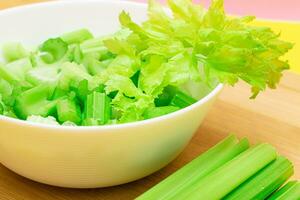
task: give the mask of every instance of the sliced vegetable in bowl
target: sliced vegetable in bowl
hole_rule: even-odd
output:
[[[288,63],[280,59],[293,45],[279,39],[279,35],[264,27],[255,27],[248,24],[254,17],[233,18],[225,15],[222,0],[213,1],[211,7],[207,10],[187,0],[168,0],[169,6],[172,12],[172,16],[165,13],[163,7],[153,0],[149,0],[148,19],[140,25],[131,20],[130,14],[123,11],[118,18],[123,28],[109,36],[95,37],[88,29],[82,29],[53,38],[48,39],[33,51],[28,51],[19,43],[9,43],[3,46],[3,56],[6,60],[6,64],[0,64],[0,114],[21,119],[36,119],[53,117],[61,124],[68,122],[79,125],[101,125],[137,121],[167,114],[188,106],[194,103],[209,92],[219,83],[234,85],[239,79],[247,82],[252,88],[252,99],[267,87],[275,88],[280,79],[283,70],[288,69]]]

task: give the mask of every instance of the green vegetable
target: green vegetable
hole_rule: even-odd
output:
[[[174,96],[172,100],[171,101],[171,105],[177,106],[181,108],[184,108],[196,102],[197,102],[197,100],[190,96],[180,91],[177,91]]]
[[[192,185],[184,191],[175,197],[175,199],[183,199],[196,200],[203,199],[207,200],[220,199],[224,197],[237,187],[271,162],[276,159],[277,155],[275,149],[271,145],[265,144],[261,144],[255,146],[244,152],[239,155],[224,165],[214,171],[208,175],[198,181]]]
[[[241,199],[246,200],[265,199],[284,183],[293,173],[293,167],[291,162],[285,158],[280,155],[277,159],[268,165],[266,167],[242,184],[227,196],[222,199],[225,200],[239,200]]]
[[[192,185],[196,183],[204,177],[208,175],[212,172],[225,164],[242,152],[246,150],[249,146],[248,140],[244,139],[239,142],[235,136],[231,135],[210,149],[176,172],[152,188],[148,191],[137,198],[137,200],[158,200],[177,199],[181,198],[176,198],[181,192],[187,189]]]
[[[79,125],[96,125],[131,122],[156,117],[189,106],[205,96],[220,83],[233,85],[241,79],[250,85],[252,89],[252,98],[268,87],[275,88],[281,77],[283,71],[289,68],[287,61],[283,60],[283,55],[294,45],[279,39],[280,35],[265,27],[256,27],[249,24],[255,17],[246,17],[238,18],[226,16],[223,6],[223,0],[213,0],[209,9],[205,9],[189,0],[168,0],[171,13],[166,14],[165,8],[154,0],[150,0],[148,8],[148,19],[140,24],[135,23],[125,11],[121,12],[119,16],[121,27],[117,32],[108,35],[95,38],[88,29],[80,29],[64,34],[59,37],[48,39],[33,51],[28,51],[19,43],[8,43],[3,46],[3,53],[6,63],[0,63],[0,94],[6,109],[3,114],[24,119],[31,115],[52,116],[61,122],[69,118],[65,115],[61,121],[53,110],[59,100],[70,98],[70,94],[77,100],[71,105],[83,110],[89,95],[93,92],[104,93],[111,98],[110,106],[113,111],[113,119],[87,118],[83,116],[79,117],[69,117]],[[31,102],[29,95],[33,92],[33,96],[37,96],[35,90],[47,86],[49,90],[47,95],[35,102]],[[21,102],[22,97],[27,101],[28,106]]]
[[[81,30],[72,31],[74,32],[67,33],[59,37],[62,39],[62,40],[68,44],[80,43],[86,40],[93,38],[93,36],[90,32],[89,30],[85,29],[79,29]]]
[[[80,108],[74,99],[66,98],[68,99],[62,99],[58,100],[57,105],[57,113],[59,122],[61,123],[68,122],[66,121],[72,122],[76,124],[80,124],[81,120],[81,112]]]
[[[34,85],[47,84],[47,83],[51,84],[56,84],[59,78],[58,71],[60,70],[56,68],[51,66],[52,67],[45,66],[47,67],[38,67],[28,71],[26,75],[26,80],[32,84]]]
[[[109,97],[103,93],[101,93],[94,91],[94,92],[88,95],[87,94],[87,99],[85,104],[84,113],[85,120],[84,121],[84,125],[103,125],[107,123],[110,119],[111,115],[111,104],[110,106],[111,101]]]
[[[171,113],[176,111],[180,109],[179,107],[171,106],[164,106],[162,107],[155,107],[147,109],[143,115],[144,117],[144,119],[149,119],[157,117]]]
[[[66,53],[68,49],[68,46],[62,39],[58,38],[52,38],[54,39],[49,39],[43,43],[40,47],[40,51],[44,54],[40,55],[44,62],[49,63],[53,63],[61,59]]]
[[[2,49],[3,53],[3,55],[6,61],[10,62],[23,58],[27,57],[28,55],[27,51],[26,51],[22,45],[22,44],[15,42],[11,42],[3,45]]]
[[[290,181],[283,187],[278,191],[273,194],[268,200],[299,200],[300,198],[300,182],[298,181]]]
[[[55,101],[49,101],[48,99],[52,94],[51,90],[53,90],[49,85],[45,84],[44,85],[40,85],[26,91],[22,93],[16,98],[16,102],[14,106],[14,110],[17,116],[21,119],[25,119],[29,116],[34,115],[38,115],[44,117],[48,116],[52,113],[53,113],[55,109],[56,103]]]

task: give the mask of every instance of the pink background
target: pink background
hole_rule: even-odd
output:
[[[231,14],[244,15],[254,15],[259,18],[272,19],[283,20],[287,20],[300,21],[300,0],[225,0],[225,8],[227,12]],[[200,2],[207,6],[209,5],[210,0],[195,0],[196,2]],[[148,0],[134,0],[140,2],[145,2]]]

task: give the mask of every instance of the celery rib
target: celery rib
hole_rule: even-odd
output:
[[[192,185],[186,190],[172,199],[180,200],[184,199],[189,200],[197,200],[201,199],[210,200],[218,200],[222,198],[236,188],[242,183],[252,176],[271,162],[275,159],[277,155],[275,149],[271,145],[267,144],[261,144],[253,147],[242,153],[224,165],[214,171],[207,176]]]
[[[213,147],[173,174],[157,185],[152,188],[148,191],[137,198],[137,200],[163,200],[170,199],[177,196],[177,194],[190,185],[195,183],[195,182],[230,160],[242,152],[246,150],[249,146],[248,140],[244,139],[240,142],[238,140],[235,136],[231,135]]]
[[[299,200],[300,198],[300,182],[298,181],[290,181],[283,187],[272,195],[268,200]]]
[[[258,200],[267,198],[271,194],[285,182],[293,173],[293,166],[291,162],[287,159],[285,157],[279,156],[275,161],[271,163],[259,172],[249,179],[228,195],[222,200],[241,200],[239,199],[248,200]]]

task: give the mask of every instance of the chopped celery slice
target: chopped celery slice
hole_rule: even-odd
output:
[[[222,200],[241,200],[239,199],[248,200],[254,200],[265,199],[284,183],[293,173],[293,167],[291,162],[287,159],[281,156],[280,155],[277,159],[268,165],[263,169],[249,179],[224,198]]]
[[[0,78],[4,79],[5,80],[11,84],[15,84],[18,82],[24,84],[26,72],[32,68],[31,62],[29,58],[22,58],[24,59],[16,60],[14,61],[5,65],[1,64],[0,65]]]
[[[17,83],[18,79],[17,76],[10,72],[4,65],[0,63],[0,78],[5,80],[6,81],[11,84]]]
[[[48,83],[52,83],[54,84],[58,81],[59,77],[58,72],[59,71],[57,68],[50,66],[52,67],[48,67],[37,67],[27,72],[26,76],[26,80],[32,84],[36,85]]]
[[[194,184],[200,179],[206,176],[216,169],[223,165],[235,157],[242,152],[249,148],[249,142],[245,139],[239,142],[235,136],[231,135],[226,138],[210,149],[204,153],[164,180],[152,188],[148,191],[137,198],[137,200],[161,200],[174,199],[184,190]]]
[[[298,181],[291,181],[286,184],[286,185],[276,192],[269,198],[266,200],[299,200],[300,198],[300,182]]]
[[[176,107],[184,108],[197,102],[197,100],[187,94],[183,92],[178,90],[171,101],[171,105],[178,106]]]
[[[83,80],[87,80],[90,83],[94,82],[93,81],[93,77],[89,74],[87,72],[84,67],[75,63],[65,62],[61,67],[61,74],[59,82],[59,86],[61,89],[68,90],[72,81],[73,82],[74,81],[78,83]]]
[[[80,43],[86,40],[93,38],[93,36],[91,32],[89,30],[85,29],[82,29],[78,30],[64,34],[61,36],[60,37],[63,41],[69,44]]]
[[[81,112],[80,108],[76,102],[75,101],[75,100],[67,98],[68,99],[62,99],[58,100],[57,105],[57,113],[58,119],[60,123],[63,123],[68,121],[73,122],[76,124],[80,124],[81,120]]]
[[[87,125],[103,125],[107,123],[110,120],[111,116],[111,107],[110,102],[111,104],[111,100],[105,93],[101,93],[95,91],[88,95],[85,103],[84,116],[85,117],[84,124]]]
[[[27,52],[21,44],[17,42],[11,42],[3,45],[2,52],[3,50],[3,55],[6,61],[11,62],[28,56],[28,54]]]
[[[12,95],[13,90],[13,86],[6,81],[7,80],[1,79],[0,80],[0,95],[2,98],[3,99],[7,98]]]
[[[80,44],[80,48],[83,49],[88,49],[100,47],[104,46],[103,39],[103,37],[98,37],[100,38],[93,38],[85,41]]]
[[[165,87],[162,94],[158,96],[155,100],[155,105],[159,107],[160,106],[166,106],[170,105],[172,100],[176,93],[178,89],[176,87],[170,86],[166,86],[168,87]]]
[[[74,63],[80,64],[82,60],[83,56],[82,52],[79,45],[77,44],[73,44],[75,45],[71,45],[69,48],[69,51],[67,53],[68,57],[67,55],[69,61],[72,62],[76,62]]]
[[[163,106],[161,107],[155,107],[147,109],[143,115],[144,117],[144,119],[148,119],[157,117],[171,113],[176,111],[180,109],[179,107],[171,106]]]
[[[90,74],[93,75],[101,74],[105,69],[106,68],[104,64],[100,61],[98,60],[100,59],[95,58],[94,54],[89,54],[85,55],[82,62],[83,64],[87,69]]]
[[[220,199],[228,194],[237,187],[271,162],[276,159],[277,154],[275,149],[271,145],[267,144],[261,144],[253,147],[242,153],[233,159],[203,178],[196,182],[184,191],[175,197],[174,199],[180,199],[197,200],[201,199],[210,200]]]
[[[53,38],[46,40],[40,47],[40,51],[45,54],[42,54],[41,56],[42,60],[46,63],[50,64],[55,62],[61,59],[66,53],[68,49],[68,46],[62,39],[58,38]]]
[[[17,116],[22,119],[26,119],[28,116],[33,115],[39,115],[43,117],[45,117],[49,115],[55,111],[56,101],[51,101],[47,100],[52,94],[52,90],[53,90],[50,85],[44,84],[45,85],[40,85],[21,93],[17,96],[16,101],[14,106],[14,110]]]

